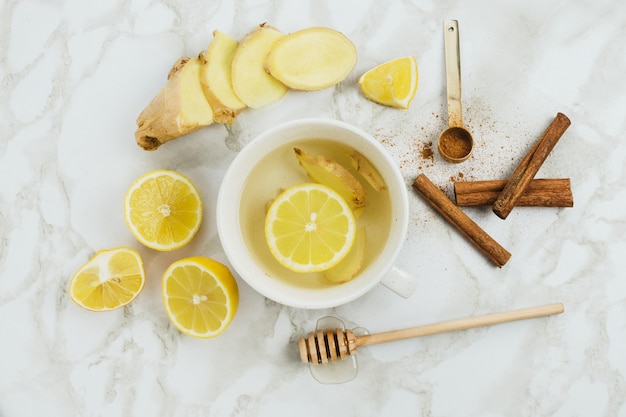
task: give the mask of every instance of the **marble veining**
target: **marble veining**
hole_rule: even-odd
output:
[[[597,0],[512,2],[306,0],[180,1],[138,0],[105,2],[6,0],[0,3],[0,124],[0,416],[286,416],[290,415],[427,416],[626,416],[626,145],[621,136],[626,127],[626,7],[617,1]],[[373,134],[392,155],[406,180],[411,212],[408,238],[396,264],[416,274],[418,290],[407,300],[380,286],[348,305],[320,311],[295,310],[264,299],[239,279],[241,306],[231,326],[219,339],[197,340],[181,335],[169,322],[161,304],[160,276],[172,261],[199,253],[227,263],[216,232],[215,201],[224,171],[235,156],[253,137],[276,124],[305,116],[344,120]],[[138,148],[133,137],[136,116],[163,84],[170,66],[181,55],[195,55],[206,47],[215,28],[238,38],[265,21],[286,32],[317,25],[339,29],[355,43],[359,56],[355,70],[339,86],[313,93],[291,92],[277,104],[241,114],[232,126],[213,125],[148,153]],[[506,178],[559,110],[573,121],[537,176],[571,178],[575,204],[571,209],[516,208],[505,222],[486,208],[468,208],[464,211],[514,255],[505,267],[495,268],[409,188],[414,178],[422,172],[452,197],[452,181]],[[342,385],[320,385],[298,361],[295,343],[324,315],[337,315],[351,327],[362,326],[374,332],[555,302],[565,303],[564,315],[360,348],[358,378]],[[180,170],[193,180],[205,198],[205,221],[197,238],[187,247],[173,253],[157,253],[141,246],[125,227],[122,209],[123,194],[137,176],[155,167]],[[67,284],[74,270],[100,249],[126,245],[141,251],[149,280],[137,300],[120,310],[99,314],[81,310],[68,299]],[[474,155],[461,165],[446,164],[437,153],[424,157],[447,125],[442,25],[444,19],[459,19],[464,120],[476,142]],[[385,108],[363,99],[356,82],[360,74],[378,63],[405,55],[415,55],[419,68],[419,89],[409,111]]]

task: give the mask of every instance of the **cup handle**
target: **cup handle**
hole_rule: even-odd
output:
[[[385,275],[380,282],[387,288],[404,298],[409,298],[415,290],[417,286],[417,278],[394,265]]]

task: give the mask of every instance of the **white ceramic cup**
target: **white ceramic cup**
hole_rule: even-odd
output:
[[[236,273],[255,290],[269,299],[288,306],[309,309],[328,308],[347,303],[361,296],[380,283],[406,298],[414,292],[416,279],[393,265],[405,241],[408,224],[408,204],[407,187],[396,164],[379,142],[367,133],[347,123],[328,119],[301,119],[278,125],[250,141],[235,158],[225,173],[218,195],[216,216],[219,236],[226,255]],[[306,139],[327,139],[359,151],[375,166],[382,176],[388,188],[390,212],[389,231],[379,253],[368,260],[367,266],[352,280],[342,284],[333,284],[311,287],[298,285],[287,279],[281,279],[279,270],[270,271],[251,250],[249,228],[242,225],[242,217],[246,219],[249,202],[243,194],[256,181],[271,181],[275,190],[286,186],[280,183],[283,179],[272,178],[271,168],[259,173],[254,169],[268,154]],[[264,215],[265,206],[261,205],[254,209],[255,216]],[[255,240],[262,239],[262,224],[258,224]]]

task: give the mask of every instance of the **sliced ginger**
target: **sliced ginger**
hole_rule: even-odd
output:
[[[235,52],[232,62],[232,86],[236,95],[250,108],[258,108],[278,102],[289,90],[285,85],[266,72],[264,65],[268,55],[276,43],[286,35],[275,28],[262,23],[258,28],[247,34],[240,42]]]
[[[353,151],[349,156],[353,168],[356,169],[375,190],[380,192],[386,189],[386,184],[384,180],[378,171],[368,159],[363,155],[357,151]]]
[[[358,227],[356,233],[354,242],[350,251],[337,265],[325,271],[324,276],[328,281],[335,283],[343,283],[351,280],[358,274],[362,267],[365,258],[366,238],[366,231],[365,227]]]
[[[200,71],[201,65],[199,59],[183,57],[177,61],[170,72],[166,84],[141,113],[137,120],[137,128],[135,135],[137,143],[146,150],[154,150],[168,141],[200,129],[213,123],[213,111],[202,90],[200,82]]]
[[[356,48],[353,43],[341,33],[332,29],[321,27],[314,27],[292,33],[280,39],[272,49],[267,58],[266,68],[272,76],[290,88],[300,90],[320,90],[334,85],[344,80],[355,66],[357,58]]]
[[[167,83],[140,114],[137,120],[136,141],[144,150],[154,150],[164,143],[200,129],[215,122],[229,124],[246,108],[258,108],[278,102],[290,89],[307,90],[317,90],[332,86],[344,80],[356,64],[356,50],[353,44],[341,33],[331,29],[318,27],[303,30],[286,35],[275,28],[264,23],[246,35],[240,42],[216,30],[206,52],[201,52],[197,58],[182,57],[170,71]]]
[[[202,64],[200,75],[200,79],[205,96],[213,109],[215,122],[232,124],[235,118],[240,112],[246,108],[246,104],[239,99],[235,93],[232,86],[231,77],[232,61],[239,43],[237,40],[217,30],[213,32],[214,39],[210,42],[205,54],[200,54],[199,58]]]
[[[324,156],[318,155],[311,155],[298,148],[294,148],[297,158],[300,164],[305,170],[310,178],[315,181],[331,188],[340,194],[353,210],[365,206],[367,201],[367,196],[361,183],[354,176],[350,171],[340,164],[333,160]]]

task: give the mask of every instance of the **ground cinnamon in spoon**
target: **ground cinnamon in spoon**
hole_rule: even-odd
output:
[[[441,138],[440,149],[446,156],[456,159],[462,158],[468,155],[471,151],[472,144],[466,134],[461,131],[454,129],[456,130],[450,130],[445,136]]]

